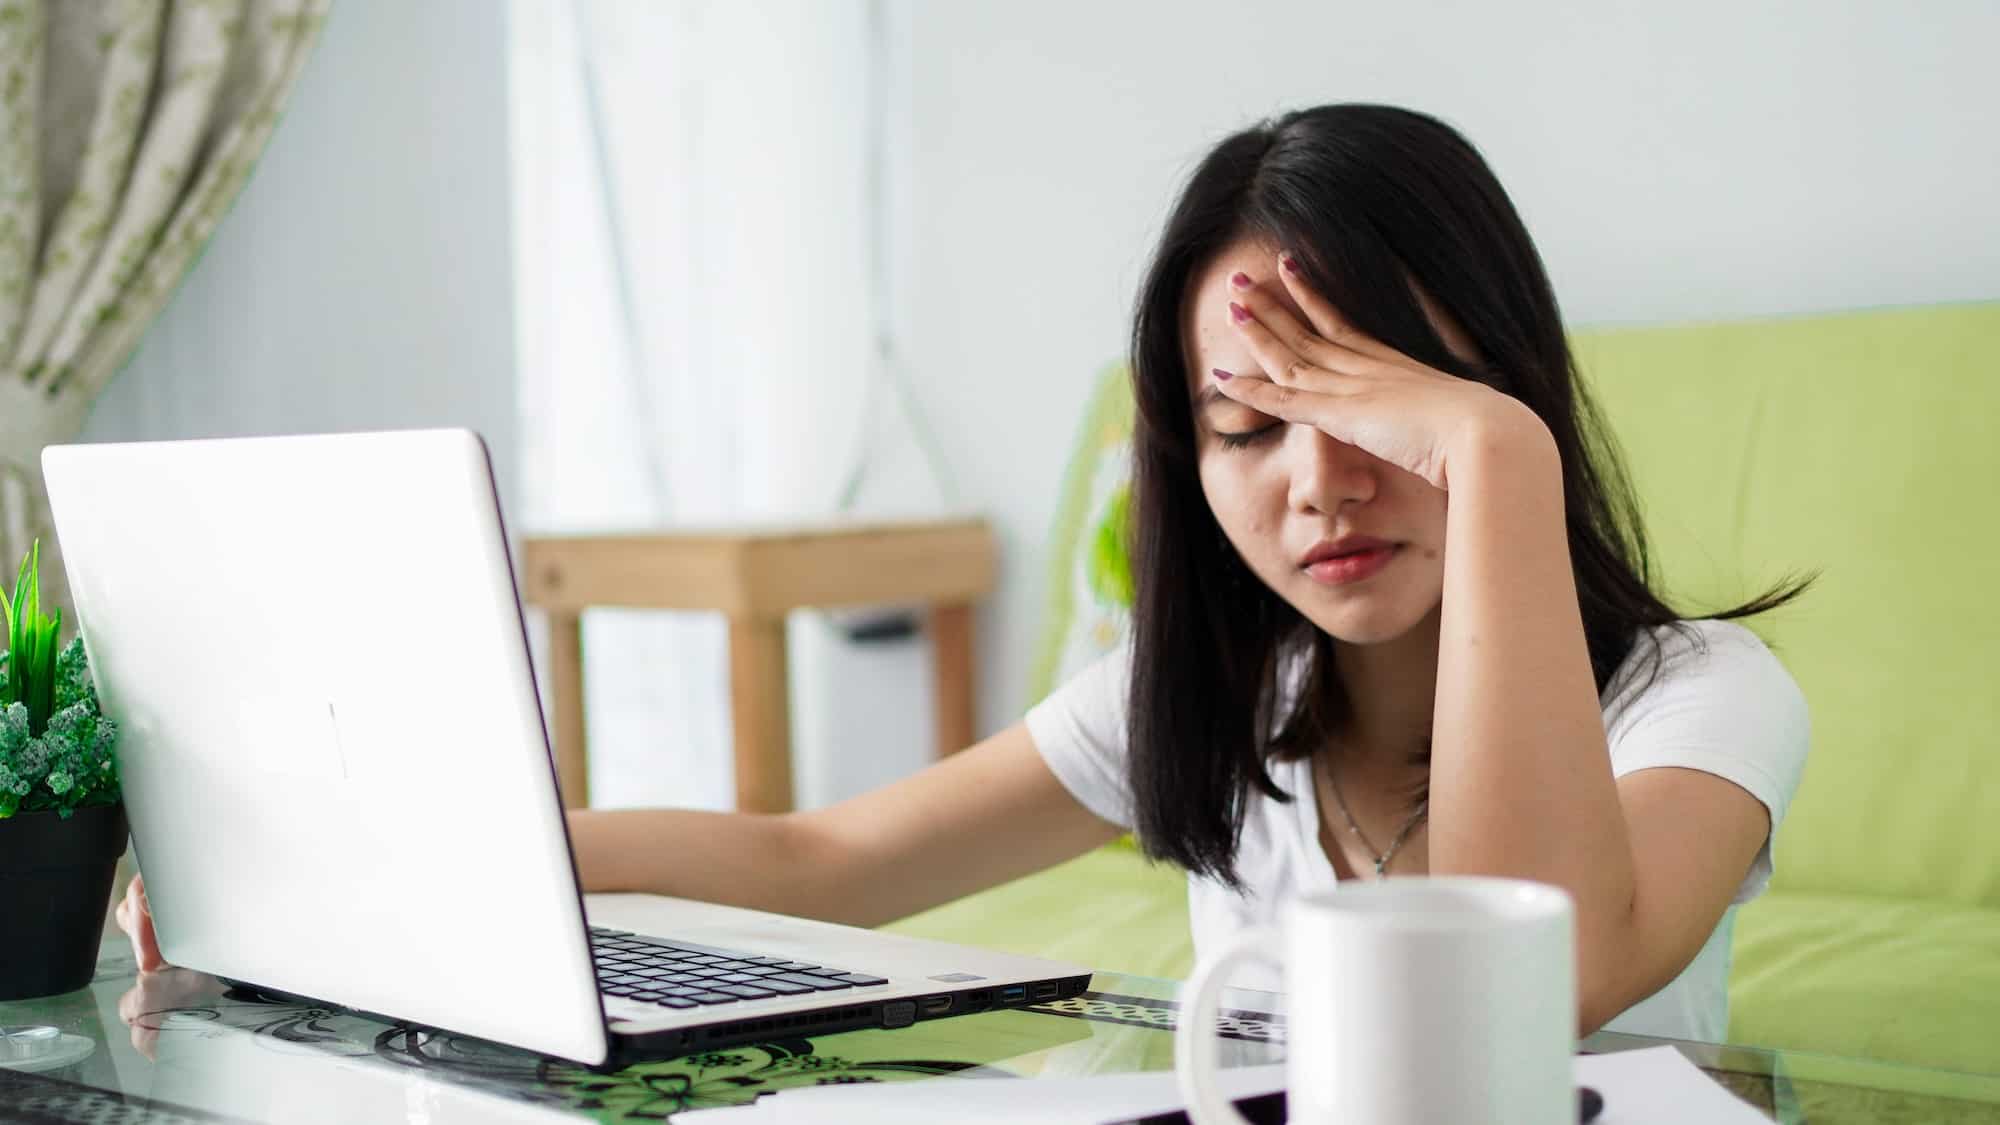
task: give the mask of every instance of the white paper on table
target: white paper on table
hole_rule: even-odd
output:
[[[1687,1121],[1719,1125],[1770,1125],[1770,1118],[1724,1089],[1671,1046],[1577,1057],[1574,1070],[1578,1083],[1594,1088],[1604,1097],[1604,1108],[1594,1125],[1678,1125]]]
[[[1171,1071],[1063,1079],[943,1079],[904,1083],[832,1086],[797,1089],[763,1097],[753,1104],[675,1116],[702,1125],[789,1125],[803,1121],[824,1125],[891,1125],[945,1121],[966,1125],[1101,1125],[1183,1108],[1183,1103]],[[1579,1057],[1574,1062],[1575,1081],[1598,1090],[1606,1104],[1595,1125],[1677,1125],[1694,1120],[1710,1125],[1769,1125],[1768,1118],[1718,1085],[1672,1047],[1664,1047]],[[1233,1068],[1219,1074],[1223,1094],[1235,1100],[1281,1089],[1286,1081],[1283,1063]]]

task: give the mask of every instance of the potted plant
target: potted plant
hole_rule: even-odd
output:
[[[80,637],[59,648],[61,612],[44,617],[39,596],[39,543],[23,561],[12,593],[0,589],[0,641],[6,645],[0,656],[0,1000],[24,999],[75,990],[88,984],[94,973],[101,932],[117,864],[128,835],[114,755],[116,726],[101,715]]]

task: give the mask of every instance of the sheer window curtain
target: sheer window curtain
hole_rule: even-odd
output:
[[[43,447],[77,439],[99,393],[117,375],[216,228],[259,157],[325,16],[328,0],[0,0],[0,556],[9,574],[34,540],[41,540],[43,597],[51,604],[66,604],[66,579],[38,466]]]
[[[824,517],[853,496],[846,477],[863,439],[895,456],[896,440],[883,437],[878,379],[883,295],[880,223],[869,222],[871,192],[882,186],[867,154],[871,107],[881,108],[882,8],[865,0],[513,0],[512,111],[524,510],[516,525],[529,534]],[[584,617],[593,804],[727,808],[733,797],[724,624],[720,616],[595,610]],[[919,699],[862,737],[921,748],[927,728],[921,641],[891,653],[840,653],[825,622],[793,621],[795,742],[801,804],[817,804],[882,777],[825,777],[822,715],[856,705],[816,670],[837,663],[888,693],[907,682]],[[864,502],[865,511],[938,505],[936,486]],[[914,769],[922,752],[868,749],[876,776]]]

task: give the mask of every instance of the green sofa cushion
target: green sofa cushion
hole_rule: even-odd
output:
[[[1575,349],[1625,450],[1669,589],[1705,609],[1740,600],[1790,571],[1818,569],[1822,579],[1796,606],[1754,621],[1803,688],[1811,711],[1812,747],[1801,787],[1775,848],[1775,888],[2000,907],[2000,818],[1989,814],[2000,788],[2000,693],[1992,689],[1994,658],[2000,651],[2000,602],[1990,596],[2000,552],[2000,510],[1991,493],[2000,480],[2000,303],[1872,311],[1761,322],[1596,331],[1579,334]]]
[[[1182,979],[1192,970],[1192,942],[1187,919],[1185,874],[1177,869],[1148,862],[1133,848],[1107,846],[1045,871],[886,926],[893,932],[1075,962],[1091,968],[1169,979]]]
[[[1931,902],[1887,900],[1857,896],[1773,891],[1738,911],[1733,949],[1731,1041],[2000,1075],[2000,910]]]

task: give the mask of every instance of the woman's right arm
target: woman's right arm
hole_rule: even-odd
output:
[[[568,823],[584,890],[649,892],[864,926],[884,923],[1051,866],[1109,841],[1121,831],[1078,803],[1048,769],[1023,723],[895,783],[823,809],[783,814],[720,813],[672,809],[571,811]],[[163,968],[142,881],[135,877],[117,912],[118,925],[129,933],[142,971]]]
[[[863,926],[878,925],[1051,866],[1109,841],[1122,831],[1082,806],[1048,769],[1024,724],[1018,724],[898,782],[822,809],[782,814],[721,813],[667,809],[572,811],[568,821],[585,890],[650,892]]]

